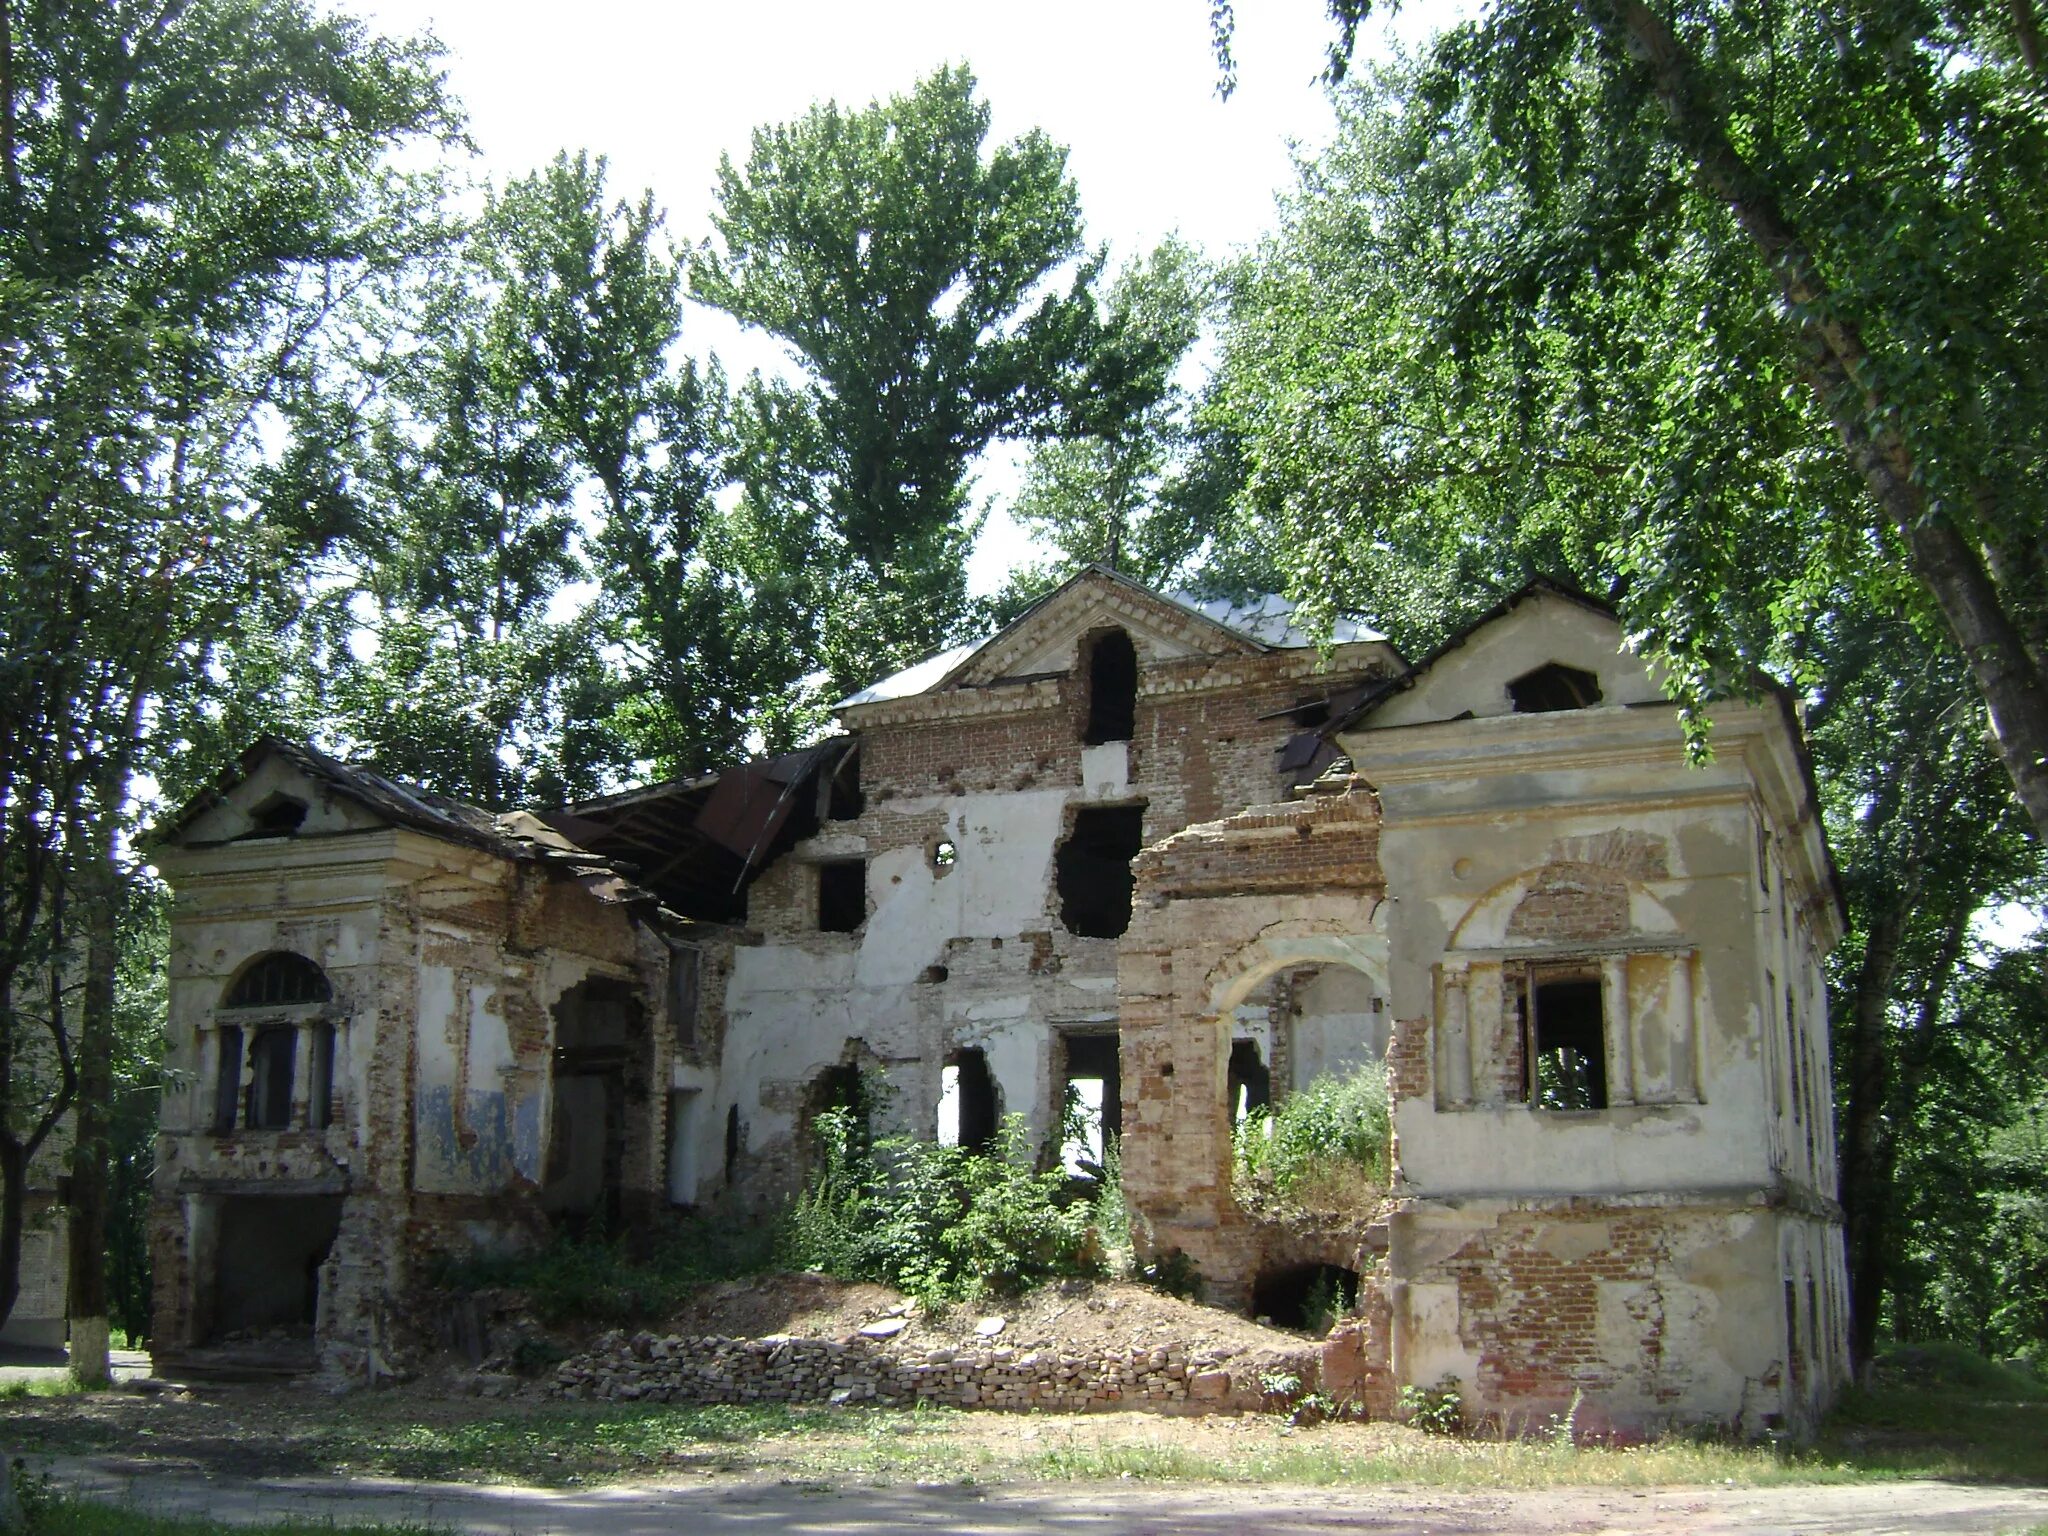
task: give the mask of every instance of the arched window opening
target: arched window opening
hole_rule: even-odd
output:
[[[1137,658],[1133,643],[1123,629],[1111,629],[1095,637],[1087,649],[1088,711],[1083,737],[1084,744],[1093,745],[1130,740],[1134,734],[1137,679]]]
[[[1508,691],[1515,713],[1556,712],[1591,707],[1601,702],[1602,696],[1596,674],[1552,662],[1508,683]]]
[[[232,983],[223,1005],[232,1009],[290,1006],[331,1001],[332,990],[327,978],[318,966],[304,956],[281,951],[265,955],[251,965]]]

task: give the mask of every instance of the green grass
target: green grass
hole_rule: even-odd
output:
[[[1451,1489],[1865,1483],[1929,1476],[1969,1481],[2048,1483],[2048,1388],[2026,1373],[1941,1349],[1894,1352],[1872,1390],[1850,1393],[1812,1446],[1783,1446],[1683,1435],[1636,1448],[1578,1447],[1552,1439],[1456,1439],[1385,1424],[1291,1428],[1270,1417],[1193,1423],[1130,1414],[1095,1420],[865,1408],[453,1402],[380,1394],[242,1406],[230,1397],[188,1404],[147,1403],[119,1393],[0,1404],[0,1434],[27,1454],[88,1454],[111,1449],[203,1465],[219,1475],[366,1474],[433,1480],[513,1480],[559,1486],[692,1475],[789,1478],[838,1484],[1130,1480],[1311,1485],[1402,1483]]]
[[[67,1373],[24,1377],[0,1381],[0,1401],[4,1401],[67,1396],[90,1390],[106,1390],[102,1388],[88,1388],[80,1384]]]

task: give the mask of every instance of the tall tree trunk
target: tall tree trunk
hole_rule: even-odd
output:
[[[22,1142],[5,1116],[5,1108],[12,1100],[13,1061],[19,1023],[14,1013],[11,979],[0,975],[0,1326],[4,1326],[19,1296],[21,1243],[26,1185],[26,1157]]]
[[[1928,506],[1923,469],[1902,432],[1878,366],[1868,350],[1852,310],[1829,288],[1803,235],[1786,214],[1772,184],[1736,147],[1691,54],[1647,0],[1580,0],[1592,24],[1638,64],[1672,125],[1675,144],[1692,158],[1701,188],[1720,201],[1760,254],[1784,301],[1789,329],[1811,388],[1876,505],[1906,546],[1911,569],[1927,590],[1965,656],[1988,710],[2002,760],[2039,839],[2048,836],[2048,687],[1982,558],[1944,511]]]
[[[1872,1360],[1887,1270],[1883,1235],[1890,1191],[1884,1171],[1884,1113],[1890,1093],[1889,996],[1897,967],[1904,908],[1899,906],[1876,915],[1871,925],[1853,995],[1846,1067],[1848,1092],[1843,1126],[1839,1194],[1844,1211],[1849,1273],[1851,1358],[1859,1374]]]
[[[78,1089],[75,1107],[69,1218],[68,1312],[71,1338],[70,1370],[81,1384],[100,1387],[110,1380],[106,1247],[115,995],[118,954],[121,878],[113,856],[108,818],[102,818],[94,830],[82,882],[85,901],[86,969],[77,1049]]]

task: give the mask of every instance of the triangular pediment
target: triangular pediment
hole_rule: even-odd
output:
[[[1269,648],[1207,617],[1112,572],[1093,567],[1075,576],[966,658],[935,686],[942,688],[981,686],[1006,680],[1067,673],[1075,667],[1084,638],[1105,629],[1120,628],[1130,636],[1141,667],[1190,658],[1258,655]]]
[[[192,801],[159,836],[162,841],[175,845],[202,846],[274,837],[314,836],[375,829],[391,822],[343,792],[303,756],[268,741],[257,744],[208,790]]]

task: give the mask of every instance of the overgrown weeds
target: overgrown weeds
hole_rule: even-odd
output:
[[[1245,1116],[1234,1132],[1235,1182],[1239,1197],[1253,1207],[1272,1205],[1306,1212],[1356,1216],[1370,1211],[1384,1195],[1388,1184],[1391,1129],[1384,1068],[1370,1063],[1343,1077],[1324,1074],[1288,1096],[1276,1110],[1258,1109]]]
[[[1062,1169],[1039,1170],[1021,1116],[1006,1116],[990,1147],[980,1151],[903,1138],[882,1140],[870,1150],[862,1148],[851,1116],[832,1110],[817,1117],[818,1168],[783,1222],[776,1255],[787,1268],[819,1270],[845,1280],[886,1283],[934,1304],[1018,1292],[1049,1279],[1101,1273],[1103,1245],[1095,1232],[1096,1205],[1078,1196]]]

